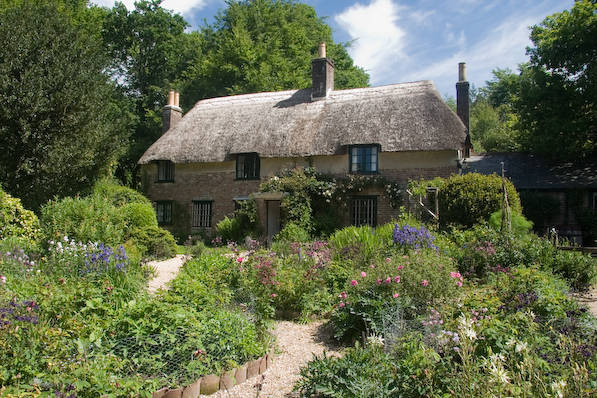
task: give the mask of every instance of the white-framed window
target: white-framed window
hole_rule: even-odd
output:
[[[192,227],[196,228],[200,228],[211,227],[212,209],[212,201],[193,201],[192,222]]]
[[[377,224],[377,196],[363,196],[361,197],[354,197],[351,201],[351,221],[352,225],[357,226],[368,225],[374,228]]]
[[[378,159],[379,145],[354,145],[349,148],[349,167],[350,173],[363,174],[376,174],[378,171]]]
[[[174,182],[174,163],[168,160],[158,160],[157,163],[158,172],[157,173],[157,182]]]
[[[157,201],[155,205],[158,224],[163,225],[168,225],[172,223],[172,201]]]

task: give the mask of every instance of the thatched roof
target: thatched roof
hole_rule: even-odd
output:
[[[310,101],[311,89],[232,96],[199,101],[180,121],[149,148],[138,162],[143,164],[156,160],[170,160],[177,163],[214,162],[228,160],[232,154],[256,152],[262,157],[298,157],[314,155],[327,155],[343,153],[347,144],[381,144],[381,151],[432,151],[458,149],[462,147],[465,139],[465,128],[455,113],[444,103],[431,81],[416,82],[377,87],[332,91],[326,100]]]
[[[518,152],[508,152],[504,153],[492,153],[470,157],[466,161],[465,172],[475,172],[488,175],[495,173],[501,176],[501,163],[504,162],[504,175],[510,179],[517,189],[551,189],[555,190],[584,188],[585,189],[597,189],[597,159],[592,159],[582,163],[562,162],[550,162],[536,155]]]

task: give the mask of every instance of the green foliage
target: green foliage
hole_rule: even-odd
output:
[[[527,220],[523,215],[516,213],[511,213],[511,232],[515,235],[523,235],[527,234],[531,232],[533,226],[533,222]],[[497,230],[501,230],[502,216],[502,210],[499,210],[493,213],[492,213],[489,219],[489,225]]]
[[[151,201],[139,192],[131,188],[122,185],[117,181],[111,178],[103,178],[96,183],[93,188],[93,195],[101,197],[109,201],[115,206],[120,207],[130,204],[139,204],[151,206]]]
[[[164,258],[170,258],[175,256],[177,252],[177,247],[175,239],[170,232],[159,227],[150,225],[133,229],[130,234],[130,239],[137,245],[143,254],[147,257],[159,259]]]
[[[6,191],[20,198],[26,206],[36,210],[51,197],[73,195],[89,189],[97,179],[111,173],[116,161],[126,148],[129,119],[126,105],[120,102],[116,89],[104,72],[107,64],[100,42],[92,37],[85,26],[76,26],[68,15],[58,9],[55,2],[22,1],[3,11],[0,20],[0,36],[7,39],[0,50],[0,146],[11,149],[0,154],[0,178]]]
[[[128,226],[140,228],[149,227],[157,227],[158,225],[154,209],[151,205],[142,203],[128,203],[120,208],[124,220],[127,225]]]
[[[327,42],[327,55],[335,61],[335,88],[363,87],[368,85],[368,75],[360,68],[354,65],[346,50],[346,45],[333,43],[331,28],[317,16],[313,7],[291,0],[259,0],[250,2],[235,0],[228,2],[226,8],[217,16],[213,25],[204,27],[201,35],[204,45],[202,52],[187,75],[188,81],[185,86],[185,104],[193,104],[201,98],[258,92],[306,88],[311,86],[311,60],[316,56],[318,44],[322,41]]]
[[[517,116],[508,105],[501,105],[497,107],[492,106],[489,102],[483,99],[479,99],[471,105],[470,124],[471,136],[474,150],[478,153],[485,152],[506,152],[519,151],[522,146],[520,140],[520,134],[516,127],[518,120]]]
[[[38,218],[32,211],[25,209],[22,205],[20,200],[11,196],[5,192],[0,188],[0,240],[8,238],[17,238],[22,239],[29,244],[33,244],[39,239],[40,231],[40,227]]]
[[[290,242],[309,242],[310,238],[309,232],[295,224],[291,222],[285,225],[284,227],[274,238],[275,241],[292,243]]]
[[[122,212],[109,201],[99,196],[91,196],[84,198],[73,198],[69,197],[59,200],[50,201],[41,209],[41,220],[44,242],[51,240],[61,240],[65,236],[81,242],[103,242],[109,245],[118,245],[125,241],[125,233],[127,229]]]
[[[470,227],[476,223],[489,219],[490,215],[502,207],[502,178],[496,175],[487,176],[476,173],[469,173],[462,175],[455,175],[448,178],[439,193],[439,202],[440,224],[445,227],[451,224],[457,224]],[[506,188],[512,213],[521,213],[521,208],[519,196],[511,182],[506,180]]]
[[[239,202],[239,208],[236,210],[231,218],[227,216],[221,221],[216,226],[217,235],[221,237],[224,242],[233,242],[240,243],[244,241],[245,237],[250,236],[257,236],[259,233],[258,229],[257,210],[255,200],[244,200]]]
[[[594,105],[597,94],[597,61],[594,38],[597,34],[597,3],[590,0],[575,1],[571,9],[560,12],[546,18],[538,25],[532,26],[530,37],[534,46],[529,48],[530,64],[522,70],[523,79],[520,88],[520,98],[517,105],[529,149],[549,157],[576,159],[593,156],[597,150],[596,130],[597,112]]]

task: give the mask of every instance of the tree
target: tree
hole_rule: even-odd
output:
[[[346,50],[346,45],[333,42],[330,28],[322,19],[318,18],[313,7],[290,0],[256,0],[250,1],[228,0],[226,9],[217,16],[214,24],[203,28],[201,34],[205,45],[201,55],[189,70],[183,98],[186,106],[190,105],[202,98],[247,93],[307,88],[311,86],[311,61],[317,53],[318,44],[322,41],[326,41],[328,56],[335,61],[335,88],[363,87],[368,85],[368,75],[360,68],[354,65]]]
[[[158,139],[161,133],[161,109],[165,104],[167,89],[179,86],[183,73],[198,56],[201,49],[201,39],[197,33],[185,33],[188,24],[181,15],[173,13],[160,7],[161,0],[143,0],[135,3],[135,9],[130,11],[121,3],[117,3],[114,8],[107,13],[103,26],[102,36],[111,62],[111,70],[114,77],[120,84],[121,89],[133,106],[138,119],[133,129],[130,148],[119,166],[118,175],[126,184],[136,184],[136,163],[147,148]]]
[[[519,95],[516,107],[520,117],[520,125],[524,135],[524,144],[529,150],[548,156],[575,159],[597,155],[597,110],[595,106],[597,95],[597,2],[586,0],[575,1],[571,11],[566,10],[548,17],[540,24],[532,27],[530,38],[535,46],[527,49],[531,62],[522,68]]]
[[[71,19],[52,2],[38,2],[24,0],[1,10],[0,35],[5,41],[0,49],[0,146],[5,149],[0,154],[0,180],[7,192],[22,199],[27,207],[35,209],[54,196],[74,195],[92,186],[96,178],[110,173],[127,143],[127,117],[117,97],[117,92],[103,71],[107,64],[102,49],[92,37],[73,25]]]

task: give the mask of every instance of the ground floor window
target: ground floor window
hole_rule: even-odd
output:
[[[211,227],[212,209],[212,201],[193,201],[192,223],[192,227]]]
[[[351,221],[352,225],[357,226],[367,225],[375,227],[377,223],[377,197],[354,197],[351,202]]]
[[[172,201],[157,201],[156,204],[156,215],[158,224],[163,225],[168,225],[172,223]]]

